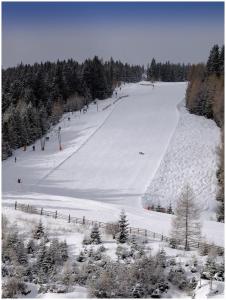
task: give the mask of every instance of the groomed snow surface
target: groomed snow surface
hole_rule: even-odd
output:
[[[216,190],[215,168],[217,159],[215,149],[219,141],[219,130],[213,122],[200,117],[192,116],[189,120],[190,114],[183,112],[188,121],[181,117],[177,106],[183,100],[186,87],[186,83],[157,83],[154,88],[145,83],[127,84],[118,91],[118,96],[129,95],[114,103],[116,96],[103,101],[98,101],[98,112],[96,104],[91,104],[86,114],[75,113],[70,115],[71,120],[66,119],[70,114],[65,115],[62,121],[48,134],[50,138],[46,143],[45,151],[41,151],[39,142],[36,143],[36,151],[32,151],[32,145],[25,152],[21,149],[15,151],[16,163],[13,156],[2,163],[3,170],[2,177],[3,203],[5,207],[13,206],[15,200],[49,210],[56,210],[79,217],[84,216],[89,219],[108,222],[117,220],[122,208],[126,211],[130,225],[169,235],[171,220],[173,216],[145,210],[142,205],[142,198],[148,187],[148,194],[165,195],[163,202],[168,204],[169,196],[175,201],[178,193],[188,179],[195,192],[210,185],[211,191],[211,197],[204,192],[196,200],[203,204],[208,218],[213,215],[215,205],[214,194]],[[224,245],[223,236],[224,229],[223,224],[206,219],[203,223],[203,233],[209,241],[214,242],[219,245]],[[58,125],[62,127],[61,133],[63,150],[59,151],[57,136]],[[160,186],[157,182],[164,177],[164,185]],[[193,149],[195,149],[191,160],[188,159]],[[22,180],[21,184],[16,183],[18,178]],[[197,180],[192,180],[194,173]],[[143,151],[144,155],[138,153]]]

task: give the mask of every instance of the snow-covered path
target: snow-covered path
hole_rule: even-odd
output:
[[[20,150],[16,151],[17,163],[14,162],[14,156],[3,162],[3,201],[6,206],[16,200],[51,209],[59,209],[62,213],[69,212],[73,215],[80,217],[84,215],[89,219],[107,221],[116,221],[122,207],[126,210],[131,225],[136,227],[145,228],[161,233],[168,234],[170,228],[171,216],[144,210],[141,203],[141,197],[155,174],[163,158],[179,120],[179,113],[176,106],[184,98],[186,83],[157,83],[154,89],[149,85],[142,85],[138,83],[125,85],[117,94],[122,95],[130,95],[113,105],[114,98],[99,102],[99,109],[97,113],[95,105],[91,105],[87,114],[75,117],[71,115],[71,122],[65,121],[61,122],[62,132],[63,151],[58,152],[56,133],[53,132],[44,152],[39,149],[33,153],[30,146],[27,152]],[[214,226],[209,222],[203,230],[211,240],[218,241],[223,234],[223,226],[217,224],[219,237],[214,236]],[[22,184],[17,184],[17,178],[22,178]],[[111,103],[109,108],[103,111],[101,109]],[[143,151],[144,155],[138,153]]]

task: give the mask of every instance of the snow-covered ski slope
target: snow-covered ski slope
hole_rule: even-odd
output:
[[[96,105],[91,104],[86,114],[74,113],[69,122],[66,114],[63,121],[49,134],[50,139],[46,143],[46,150],[41,152],[39,142],[36,143],[36,151],[32,151],[32,145],[25,152],[20,149],[15,152],[17,159],[16,164],[13,157],[3,162],[3,179],[2,184],[4,205],[8,206],[16,200],[48,209],[57,209],[63,213],[67,212],[74,216],[85,216],[90,219],[102,221],[116,221],[122,208],[126,211],[131,225],[136,227],[145,228],[161,233],[168,234],[172,216],[144,210],[141,201],[141,197],[145,192],[156,172],[163,158],[179,120],[179,113],[177,106],[185,96],[186,83],[157,83],[154,88],[150,85],[137,83],[124,85],[118,92],[118,96],[129,95],[114,103],[115,97],[99,102],[98,111]],[[223,244],[223,228],[222,224],[207,221],[204,225],[203,232],[209,239],[219,244]],[[62,139],[63,151],[59,151],[56,131],[57,127],[62,126]],[[16,183],[18,178],[22,180],[21,184]],[[104,106],[109,108],[103,110]]]
[[[203,218],[212,218],[216,215],[216,211],[218,203],[215,201],[218,187],[216,173],[218,161],[217,147],[220,143],[220,131],[215,122],[209,119],[189,113],[185,107],[184,100],[178,107],[180,114],[180,119],[165,155],[151,183],[143,197],[144,206],[158,205],[159,204],[163,207],[168,208],[170,203],[174,210],[182,189],[186,183],[192,186],[195,198],[200,207]]]

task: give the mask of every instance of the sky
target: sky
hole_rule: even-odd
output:
[[[53,61],[72,58],[80,62],[97,55],[105,60],[111,57],[132,64],[148,65],[153,57],[158,61],[165,61],[191,63],[203,62],[207,60],[210,48],[215,44],[224,45],[224,2],[218,2],[38,2],[2,2],[2,64],[4,68],[15,66],[21,62],[28,64],[44,61]]]

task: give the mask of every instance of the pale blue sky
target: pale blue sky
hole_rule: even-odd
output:
[[[218,2],[135,2],[104,3],[48,2],[40,3],[30,2],[3,2],[2,7],[2,20],[3,26],[2,43],[3,67],[13,66],[21,62],[26,63],[32,63],[41,61],[73,58],[82,62],[85,58],[97,55],[105,59],[112,57],[130,63],[146,65],[153,57],[162,61],[169,60],[173,62],[201,62],[207,59],[209,51],[213,44],[217,43],[221,45],[224,43],[224,2]]]

